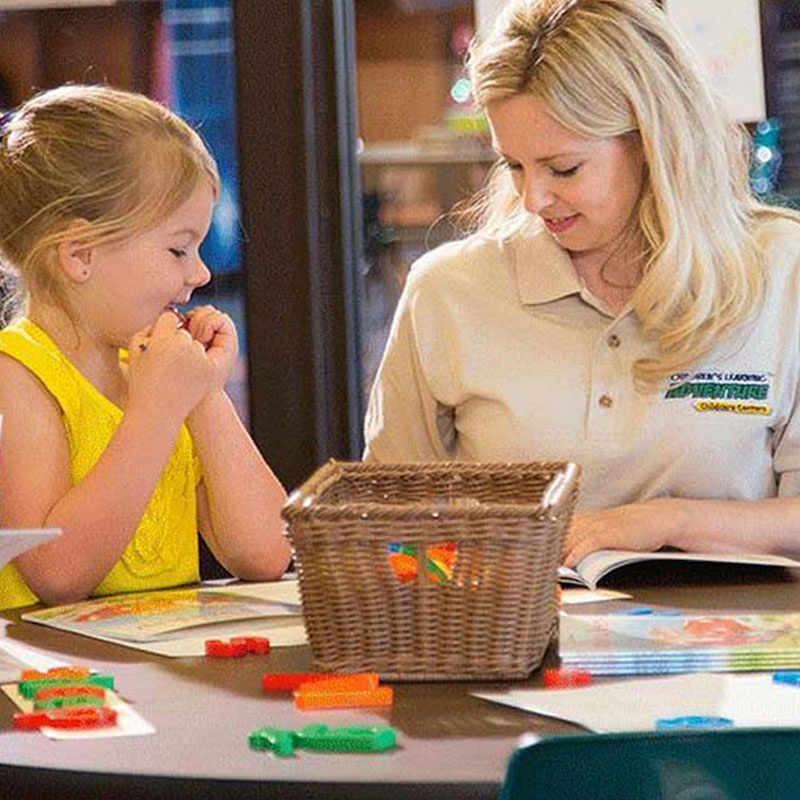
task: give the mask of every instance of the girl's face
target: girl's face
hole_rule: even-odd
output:
[[[200,257],[199,248],[210,227],[214,203],[214,193],[207,181],[200,181],[188,200],[166,219],[149,229],[122,241],[90,248],[89,257],[90,278],[84,285],[79,310],[80,317],[91,331],[115,346],[125,347],[134,333],[152,324],[169,304],[181,305],[187,303],[194,289],[210,281],[210,272]]]
[[[644,158],[638,136],[629,135],[600,139],[583,138],[557,122],[548,112],[545,104],[527,94],[488,104],[487,115],[492,133],[492,145],[509,167],[516,189],[527,211],[542,218],[548,230],[566,250],[576,255],[608,257],[635,225],[635,210],[643,186]]]

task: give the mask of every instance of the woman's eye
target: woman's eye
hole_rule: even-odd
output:
[[[186,251],[182,249],[176,248],[170,248],[170,251],[175,257],[180,258],[185,256],[186,255]]]
[[[551,167],[551,171],[554,176],[561,177],[568,177],[575,174],[579,169],[581,165],[579,164],[572,167],[564,169],[558,169],[554,167]]]
[[[504,160],[501,163],[508,169],[511,171],[519,171],[522,169],[522,165],[518,163],[511,162]]]

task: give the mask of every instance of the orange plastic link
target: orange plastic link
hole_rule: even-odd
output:
[[[47,700],[57,698],[83,696],[91,696],[105,699],[105,689],[99,686],[85,685],[74,685],[70,686],[50,687],[39,689],[34,693],[34,700]]]
[[[373,690],[355,691],[321,691],[315,687],[304,690],[294,691],[295,707],[300,710],[387,706],[393,703],[393,690],[389,687],[384,686]]]
[[[46,673],[31,669],[22,670],[19,680],[21,681],[47,679],[76,678],[82,678],[90,676],[90,669],[85,666],[67,666],[48,669]]]
[[[379,673],[353,673],[355,674],[317,678],[302,683],[297,687],[299,691],[328,692],[333,691],[370,691],[379,688]]]

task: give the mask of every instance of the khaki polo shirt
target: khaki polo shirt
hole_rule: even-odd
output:
[[[366,459],[378,462],[456,460],[495,462],[546,460],[572,460],[583,467],[579,509],[602,508],[660,496],[751,500],[800,494],[800,225],[786,219],[764,222],[760,232],[769,274],[764,308],[750,326],[722,342],[702,361],[675,375],[659,391],[641,392],[634,387],[632,367],[636,359],[657,354],[657,344],[645,337],[630,308],[616,316],[585,288],[567,255],[546,232],[506,242],[475,236],[437,248],[414,264],[400,301],[370,399],[365,425]]]

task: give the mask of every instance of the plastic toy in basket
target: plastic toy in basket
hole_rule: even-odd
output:
[[[428,579],[437,584],[446,584],[451,580],[459,552],[454,542],[442,542],[426,548],[426,575]],[[398,580],[403,583],[409,583],[416,580],[419,572],[416,547],[399,544],[388,544],[388,556],[389,562]]]

